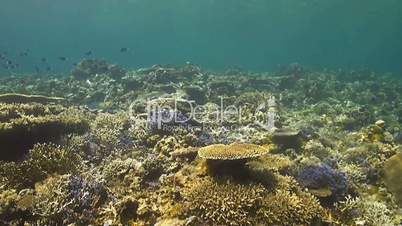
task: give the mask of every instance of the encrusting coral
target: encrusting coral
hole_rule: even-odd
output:
[[[402,182],[401,184],[402,178],[402,153],[398,153],[393,156],[386,161],[384,167],[384,176],[385,176],[384,180],[385,184],[390,191],[394,194],[395,198],[399,204],[400,205],[402,206]]]

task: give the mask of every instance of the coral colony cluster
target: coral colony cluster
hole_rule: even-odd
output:
[[[182,66],[160,65],[132,71],[100,60],[93,59],[80,62],[68,77],[9,76],[0,78],[0,225],[155,225],[159,226],[224,225],[356,225],[363,226],[400,225],[402,201],[402,81],[387,75],[380,75],[365,71],[309,71],[295,64],[276,73],[247,73],[233,70],[221,73],[205,71],[192,64]]]

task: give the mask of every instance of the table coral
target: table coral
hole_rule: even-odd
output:
[[[53,141],[57,141],[61,136],[73,133],[84,133],[88,128],[88,123],[79,111],[72,109],[68,109],[61,106],[57,106],[37,104],[0,104],[0,145],[4,148],[0,160],[17,160],[22,158],[23,156],[35,143]]]

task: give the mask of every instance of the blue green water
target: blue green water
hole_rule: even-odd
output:
[[[233,67],[256,71],[273,70],[279,66],[295,62],[314,68],[336,68],[358,69],[365,68],[385,72],[402,72],[402,1],[397,0],[233,0],[34,0],[2,0],[0,10],[0,52],[6,51],[9,58],[21,65],[19,69],[0,69],[6,71],[27,72],[34,71],[35,67],[44,68],[47,63],[57,72],[67,72],[83,57],[84,53],[91,50],[94,58],[100,58],[132,68],[151,66],[155,64],[182,64],[189,61],[209,69],[223,69]],[[29,49],[27,56],[19,56],[25,49]],[[122,47],[130,48],[128,52],[119,52]],[[59,61],[59,56],[68,57],[67,61]],[[40,61],[44,57],[48,59],[46,63]]]

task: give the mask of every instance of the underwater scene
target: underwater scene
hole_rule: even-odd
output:
[[[0,225],[25,226],[89,226],[224,226],[228,225],[287,226],[402,226],[402,2],[397,0],[162,0],[0,0]]]

